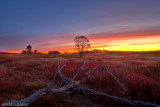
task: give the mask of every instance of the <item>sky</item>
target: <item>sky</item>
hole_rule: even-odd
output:
[[[36,49],[43,52],[47,52],[50,50],[57,50],[61,52],[75,52],[74,41],[75,36],[83,35],[87,37],[90,41],[91,49],[103,49],[115,51],[147,51],[160,50],[160,0],[0,0],[0,51],[10,52],[14,53],[21,52],[21,50],[25,49],[27,45],[31,45],[33,49]]]

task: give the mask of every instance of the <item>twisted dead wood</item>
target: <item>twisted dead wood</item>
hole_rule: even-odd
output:
[[[92,93],[101,95],[106,97],[107,98],[117,102],[119,102],[127,104],[131,106],[146,107],[160,107],[159,105],[157,105],[142,101],[135,101],[122,98],[113,96],[100,92],[97,91],[83,86],[81,85],[80,84],[87,79],[93,77],[89,75],[89,74],[94,71],[100,67],[104,69],[110,76],[112,76],[119,85],[123,90],[125,92],[127,92],[126,88],[124,86],[117,78],[113,73],[109,72],[107,68],[106,68],[102,65],[101,64],[97,66],[91,70],[90,70],[87,72],[84,68],[86,59],[86,57],[82,66],[79,70],[74,76],[72,79],[65,77],[61,72],[61,71],[65,66],[64,64],[61,68],[59,64],[58,65],[57,70],[53,76],[51,81],[48,85],[47,88],[42,89],[36,92],[29,97],[21,100],[13,101],[8,101],[2,104],[2,106],[7,106],[5,105],[11,104],[13,106],[19,106],[19,104],[28,104],[28,105],[32,103],[39,97],[42,95],[46,94],[50,94],[58,92],[69,93],[65,91],[69,89],[70,89],[86,91]],[[54,83],[57,73],[63,82],[67,84],[62,87],[57,89],[52,88],[51,90],[50,88],[53,83]],[[80,80],[76,81],[74,81],[75,79],[81,71],[84,71],[84,75],[83,76]]]
[[[160,107],[159,105],[154,104],[142,101],[135,101],[122,98],[113,96],[100,92],[97,91],[83,86],[79,84],[76,84],[76,85],[74,89],[79,89],[84,91],[84,90],[89,92],[92,93],[101,95],[107,97],[107,98],[112,100],[118,102],[124,103],[131,106],[142,107]],[[110,75],[114,77],[114,78],[119,84],[122,88],[122,89],[126,91],[125,87],[123,85],[117,78],[115,75],[108,71],[108,69],[101,65],[99,65],[97,66],[90,71],[85,74],[88,74],[92,72],[98,68],[99,67],[101,67],[106,70],[106,72],[110,74]],[[58,72],[59,76],[63,82],[67,83],[71,80],[70,79],[64,76],[64,74],[63,76],[61,72]]]
[[[27,98],[21,100],[7,101],[1,105],[4,106],[10,105],[13,106],[22,106],[21,104],[29,105],[30,104],[36,100],[41,94],[45,93],[49,93],[52,94],[50,93],[61,92],[66,92],[64,91],[70,88],[75,84],[77,83],[73,80],[78,76],[78,75],[83,67],[84,67],[85,63],[85,60],[84,63],[82,67],[81,68],[70,81],[71,82],[69,82],[64,86],[60,88],[56,89],[49,89],[55,80],[56,74],[62,69],[66,66],[64,64],[60,69],[60,65],[58,63],[58,67],[57,70],[53,76],[51,81],[48,85],[47,88],[42,89],[36,92]]]
[[[65,67],[63,65],[60,69],[59,63],[57,69],[57,70],[53,76],[51,81],[48,85],[47,88],[46,88],[39,90],[27,98],[21,100],[13,101],[8,101],[2,104],[2,106],[12,105],[13,106],[19,106],[20,104],[24,104],[28,105],[35,101],[41,94],[47,92],[50,87],[54,81],[57,73],[62,69]]]

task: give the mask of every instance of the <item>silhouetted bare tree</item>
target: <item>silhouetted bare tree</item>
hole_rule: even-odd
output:
[[[90,47],[90,43],[87,37],[83,36],[76,36],[74,40],[75,44],[76,47],[80,55],[80,58],[84,57],[83,56],[84,51]]]

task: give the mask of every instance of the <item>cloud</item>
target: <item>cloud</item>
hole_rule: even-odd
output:
[[[148,26],[144,28],[138,28],[138,27],[133,29],[132,27],[132,29],[128,28],[124,29],[117,29],[116,31],[116,29],[113,31],[103,32],[91,34],[87,35],[92,39],[98,39],[96,38],[102,39],[106,38],[110,39],[108,38],[117,39],[115,38],[120,39],[128,39],[141,38],[149,36],[160,36],[160,26]]]
[[[159,44],[160,42],[156,41],[160,38],[160,26],[152,26],[144,28],[128,29],[121,29],[112,31],[96,33],[85,35],[90,41],[91,45],[91,48],[95,49],[98,48],[112,47],[131,45],[129,46],[136,45],[134,46],[139,45],[155,44]],[[51,34],[31,35],[27,35],[27,34],[24,36],[16,35],[8,36],[5,32],[6,36],[2,36],[0,40],[0,49],[3,50],[21,50],[25,48],[26,46],[30,44],[35,49],[42,51],[54,50],[63,51],[75,50],[74,43],[74,36],[75,38],[76,34]]]
[[[128,44],[131,45],[141,45],[154,44],[160,44],[160,42],[155,42],[151,43],[138,43]]]

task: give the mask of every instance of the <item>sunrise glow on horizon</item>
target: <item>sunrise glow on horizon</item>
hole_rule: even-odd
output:
[[[112,51],[159,51],[160,49],[160,44],[159,39],[160,41],[160,36],[150,36],[145,37],[145,36],[141,38],[133,38],[135,37],[128,39],[127,36],[125,40],[125,38],[121,39],[111,37],[103,38],[103,42],[97,35],[97,38],[90,38],[91,46],[92,47],[87,50],[92,50],[96,49]],[[64,45],[59,45],[54,49],[51,48],[39,50],[40,52],[44,53],[48,53],[48,51],[55,50],[57,50],[61,52],[62,53],[66,52],[70,53],[74,53],[78,51],[75,48],[74,43],[72,40],[71,43],[64,43]],[[12,53],[21,53],[21,50],[15,50],[11,51],[7,51],[7,52]],[[49,44],[48,47],[50,47]],[[52,43],[51,46],[52,48]],[[47,44],[47,41],[46,42]],[[108,42],[110,43],[107,43]]]
[[[47,53],[49,51],[59,51],[62,53],[66,52],[71,53],[77,52],[74,45],[74,37],[80,35],[84,35],[89,39],[91,46],[90,50],[96,49],[114,51],[160,51],[160,7],[159,5],[160,1],[156,0],[140,0],[129,1],[127,0],[113,1],[83,0],[79,1],[74,0],[68,1],[61,1],[57,0],[45,2],[41,0],[27,1],[22,1],[18,0],[10,1],[0,0],[0,15],[1,13],[0,22],[0,52],[19,53],[26,48],[27,45],[31,45],[33,50],[37,50],[43,53]]]

